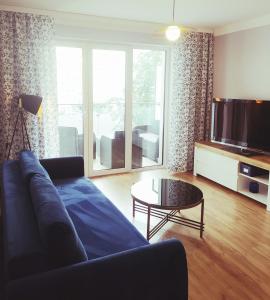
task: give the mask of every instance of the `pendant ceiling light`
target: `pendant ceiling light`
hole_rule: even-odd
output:
[[[181,34],[181,32],[180,28],[176,25],[175,24],[175,0],[173,0],[173,25],[168,26],[165,33],[166,34],[166,38],[170,41],[177,41],[179,38]]]

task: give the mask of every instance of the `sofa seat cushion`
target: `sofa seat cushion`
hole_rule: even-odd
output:
[[[79,238],[72,222],[55,187],[50,180],[36,173],[31,179],[30,184],[30,189],[32,201],[38,225],[41,238],[48,251],[50,262],[53,267],[58,267],[80,262],[87,260],[87,256],[83,246]]]
[[[20,152],[19,156],[19,160],[21,169],[22,176],[25,182],[28,184],[30,183],[30,179],[36,174],[39,174],[49,179],[50,179],[50,177],[48,173],[44,167],[42,166],[37,158],[34,153],[28,150],[25,150]]]
[[[108,255],[148,244],[148,242],[111,202],[111,201],[107,199],[89,179],[82,177],[82,178],[59,180],[54,181],[59,193],[74,224],[80,238],[83,244],[89,259],[92,259]]]

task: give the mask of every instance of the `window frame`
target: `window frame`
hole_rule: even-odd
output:
[[[62,39],[58,38],[54,43],[54,47],[70,47],[82,49],[82,95],[83,99],[82,103],[83,111],[83,124],[84,146],[84,167],[86,176],[91,177],[114,174],[128,172],[135,172],[166,168],[167,162],[168,128],[170,88],[170,74],[171,48],[170,46],[134,43],[107,43],[69,39]],[[125,168],[115,169],[93,170],[93,116],[93,97],[92,80],[93,76],[92,71],[92,49],[116,50],[125,51],[126,55],[126,65],[125,114]],[[161,112],[160,139],[163,143],[159,143],[159,153],[162,153],[162,164],[132,169],[132,158],[130,154],[132,150],[132,105],[133,83],[133,49],[151,50],[164,51],[165,55],[164,86],[164,96],[161,105]]]

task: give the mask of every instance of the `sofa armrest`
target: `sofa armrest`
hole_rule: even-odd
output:
[[[83,157],[79,156],[75,156],[73,157],[64,157],[58,158],[44,159],[40,160],[40,162],[47,171],[52,179],[62,179],[76,177],[80,177],[84,176],[84,162]]]
[[[111,299],[126,300],[148,300],[152,299],[159,300],[188,300],[188,278],[186,257],[184,248],[180,242],[176,240],[169,240],[157,244],[149,245],[101,258],[74,265],[12,282],[8,283],[7,292],[8,300],[21,300],[25,299],[30,300],[63,300],[82,300],[86,299],[105,300]]]
[[[133,130],[137,130],[141,133],[148,131],[148,129],[149,125],[139,125],[135,127],[134,126]]]

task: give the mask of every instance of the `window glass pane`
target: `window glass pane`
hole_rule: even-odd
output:
[[[58,47],[56,48],[57,66],[57,80],[58,104],[82,104],[82,48]]]
[[[132,167],[135,168],[162,164],[162,141],[162,126],[163,122],[162,107],[164,99],[165,62],[165,52],[153,50],[135,49],[133,52],[133,102],[132,139]]]
[[[58,123],[60,152],[60,156],[70,156],[83,155],[84,142],[83,139],[83,123],[82,78],[82,48],[56,47],[57,69],[57,85],[58,107]]]
[[[94,161],[94,170],[125,168],[125,124],[124,120],[125,116],[125,64],[126,62],[125,51],[111,50],[107,50],[93,49],[93,121]]]

